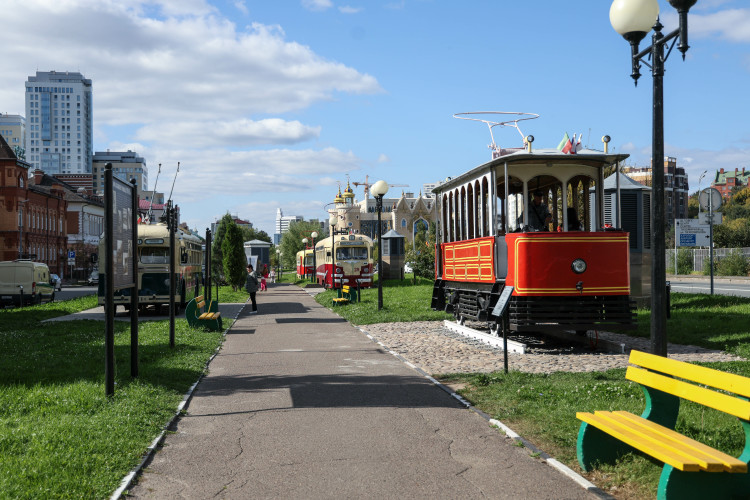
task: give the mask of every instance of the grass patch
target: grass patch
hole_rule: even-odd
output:
[[[174,413],[185,392],[200,376],[208,359],[222,340],[222,334],[191,329],[184,319],[178,319],[175,326],[176,348],[169,348],[169,321],[141,322],[139,339],[140,376],[136,379],[130,378],[130,339],[129,324],[115,321],[116,390],[112,399],[104,396],[104,323],[94,321],[40,322],[45,319],[87,309],[96,306],[96,296],[90,296],[67,301],[9,310],[0,310],[0,367],[0,464],[0,496],[7,498],[100,498],[109,496],[118,486],[123,477],[140,461],[144,452]]]
[[[667,319],[667,336],[670,343],[699,346],[705,348],[725,351],[750,359],[750,299],[734,296],[679,293],[671,293],[671,318]],[[638,309],[638,329],[625,333],[646,338],[650,337],[650,309]]]
[[[316,301],[322,305],[330,308],[334,308],[335,312],[353,324],[360,325],[379,323],[421,321],[438,321],[452,318],[452,316],[441,311],[433,311],[430,307],[434,281],[423,278],[416,278],[416,285],[412,279],[396,280],[387,280],[383,282],[383,309],[378,310],[378,291],[377,286],[360,290],[361,301],[340,306],[334,306],[332,301],[336,296],[336,291],[328,290],[319,294],[315,297]]]

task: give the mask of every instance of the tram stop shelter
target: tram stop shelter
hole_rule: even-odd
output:
[[[255,260],[255,270],[260,271],[264,265],[268,265],[270,270],[270,251],[271,243],[259,240],[244,241],[244,249],[247,262],[251,263]]]

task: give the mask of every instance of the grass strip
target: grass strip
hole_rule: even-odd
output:
[[[84,298],[14,310],[0,310],[0,410],[0,498],[103,498],[111,494],[130,470],[139,463],[148,446],[173,415],[184,394],[203,372],[205,364],[221,341],[222,333],[193,330],[183,318],[175,323],[176,347],[169,348],[169,321],[141,322],[139,334],[140,373],[137,379],[130,378],[130,332],[128,323],[115,322],[116,389],[112,399],[104,396],[104,323],[89,320],[44,323],[40,320],[95,307],[96,297]]]

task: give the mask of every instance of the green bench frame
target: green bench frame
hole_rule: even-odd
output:
[[[341,288],[337,289],[337,297],[333,299],[333,305],[341,305],[349,303],[353,303],[357,302],[357,294],[355,289],[353,289],[348,285],[343,285]]]
[[[212,300],[207,306],[203,296],[198,296],[189,301],[186,306],[185,313],[188,324],[194,328],[202,328],[214,331],[223,331],[221,314],[218,310],[218,303]]]
[[[637,450],[664,464],[657,492],[657,499],[718,498],[750,498],[750,474],[747,469],[750,458],[750,378],[633,350],[630,357],[626,378],[641,385],[646,398],[646,407],[641,417],[625,411],[578,412],[577,417],[582,420],[577,443],[577,456],[583,471],[591,471],[598,462],[612,464],[623,454]],[[745,446],[739,457],[735,458],[674,431],[681,398],[738,417],[745,434]]]

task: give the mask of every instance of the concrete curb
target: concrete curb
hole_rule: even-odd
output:
[[[500,421],[492,418],[487,414],[474,407],[466,400],[450,388],[441,383],[423,370],[393,351],[364,329],[360,327],[356,327],[366,336],[389,353],[426,378],[459,402],[464,407],[474,412],[486,420],[491,425],[501,430],[509,438],[521,444],[541,459],[548,465],[572,480],[589,492],[605,500],[616,500],[615,498],[597,487],[585,478],[562,463],[541,450]]]
[[[246,301],[245,305],[240,309],[227,328],[224,329],[221,342],[204,366],[203,372],[198,379],[188,390],[185,394],[174,415],[162,429],[161,433],[155,438],[149,446],[141,462],[124,477],[119,486],[110,497],[110,500],[116,500],[122,497],[126,490],[130,488],[136,479],[147,465],[151,462],[158,448],[163,442],[169,429],[175,425],[188,405],[196,388],[203,378],[210,364],[222,348],[228,332],[234,324],[248,302]]]

